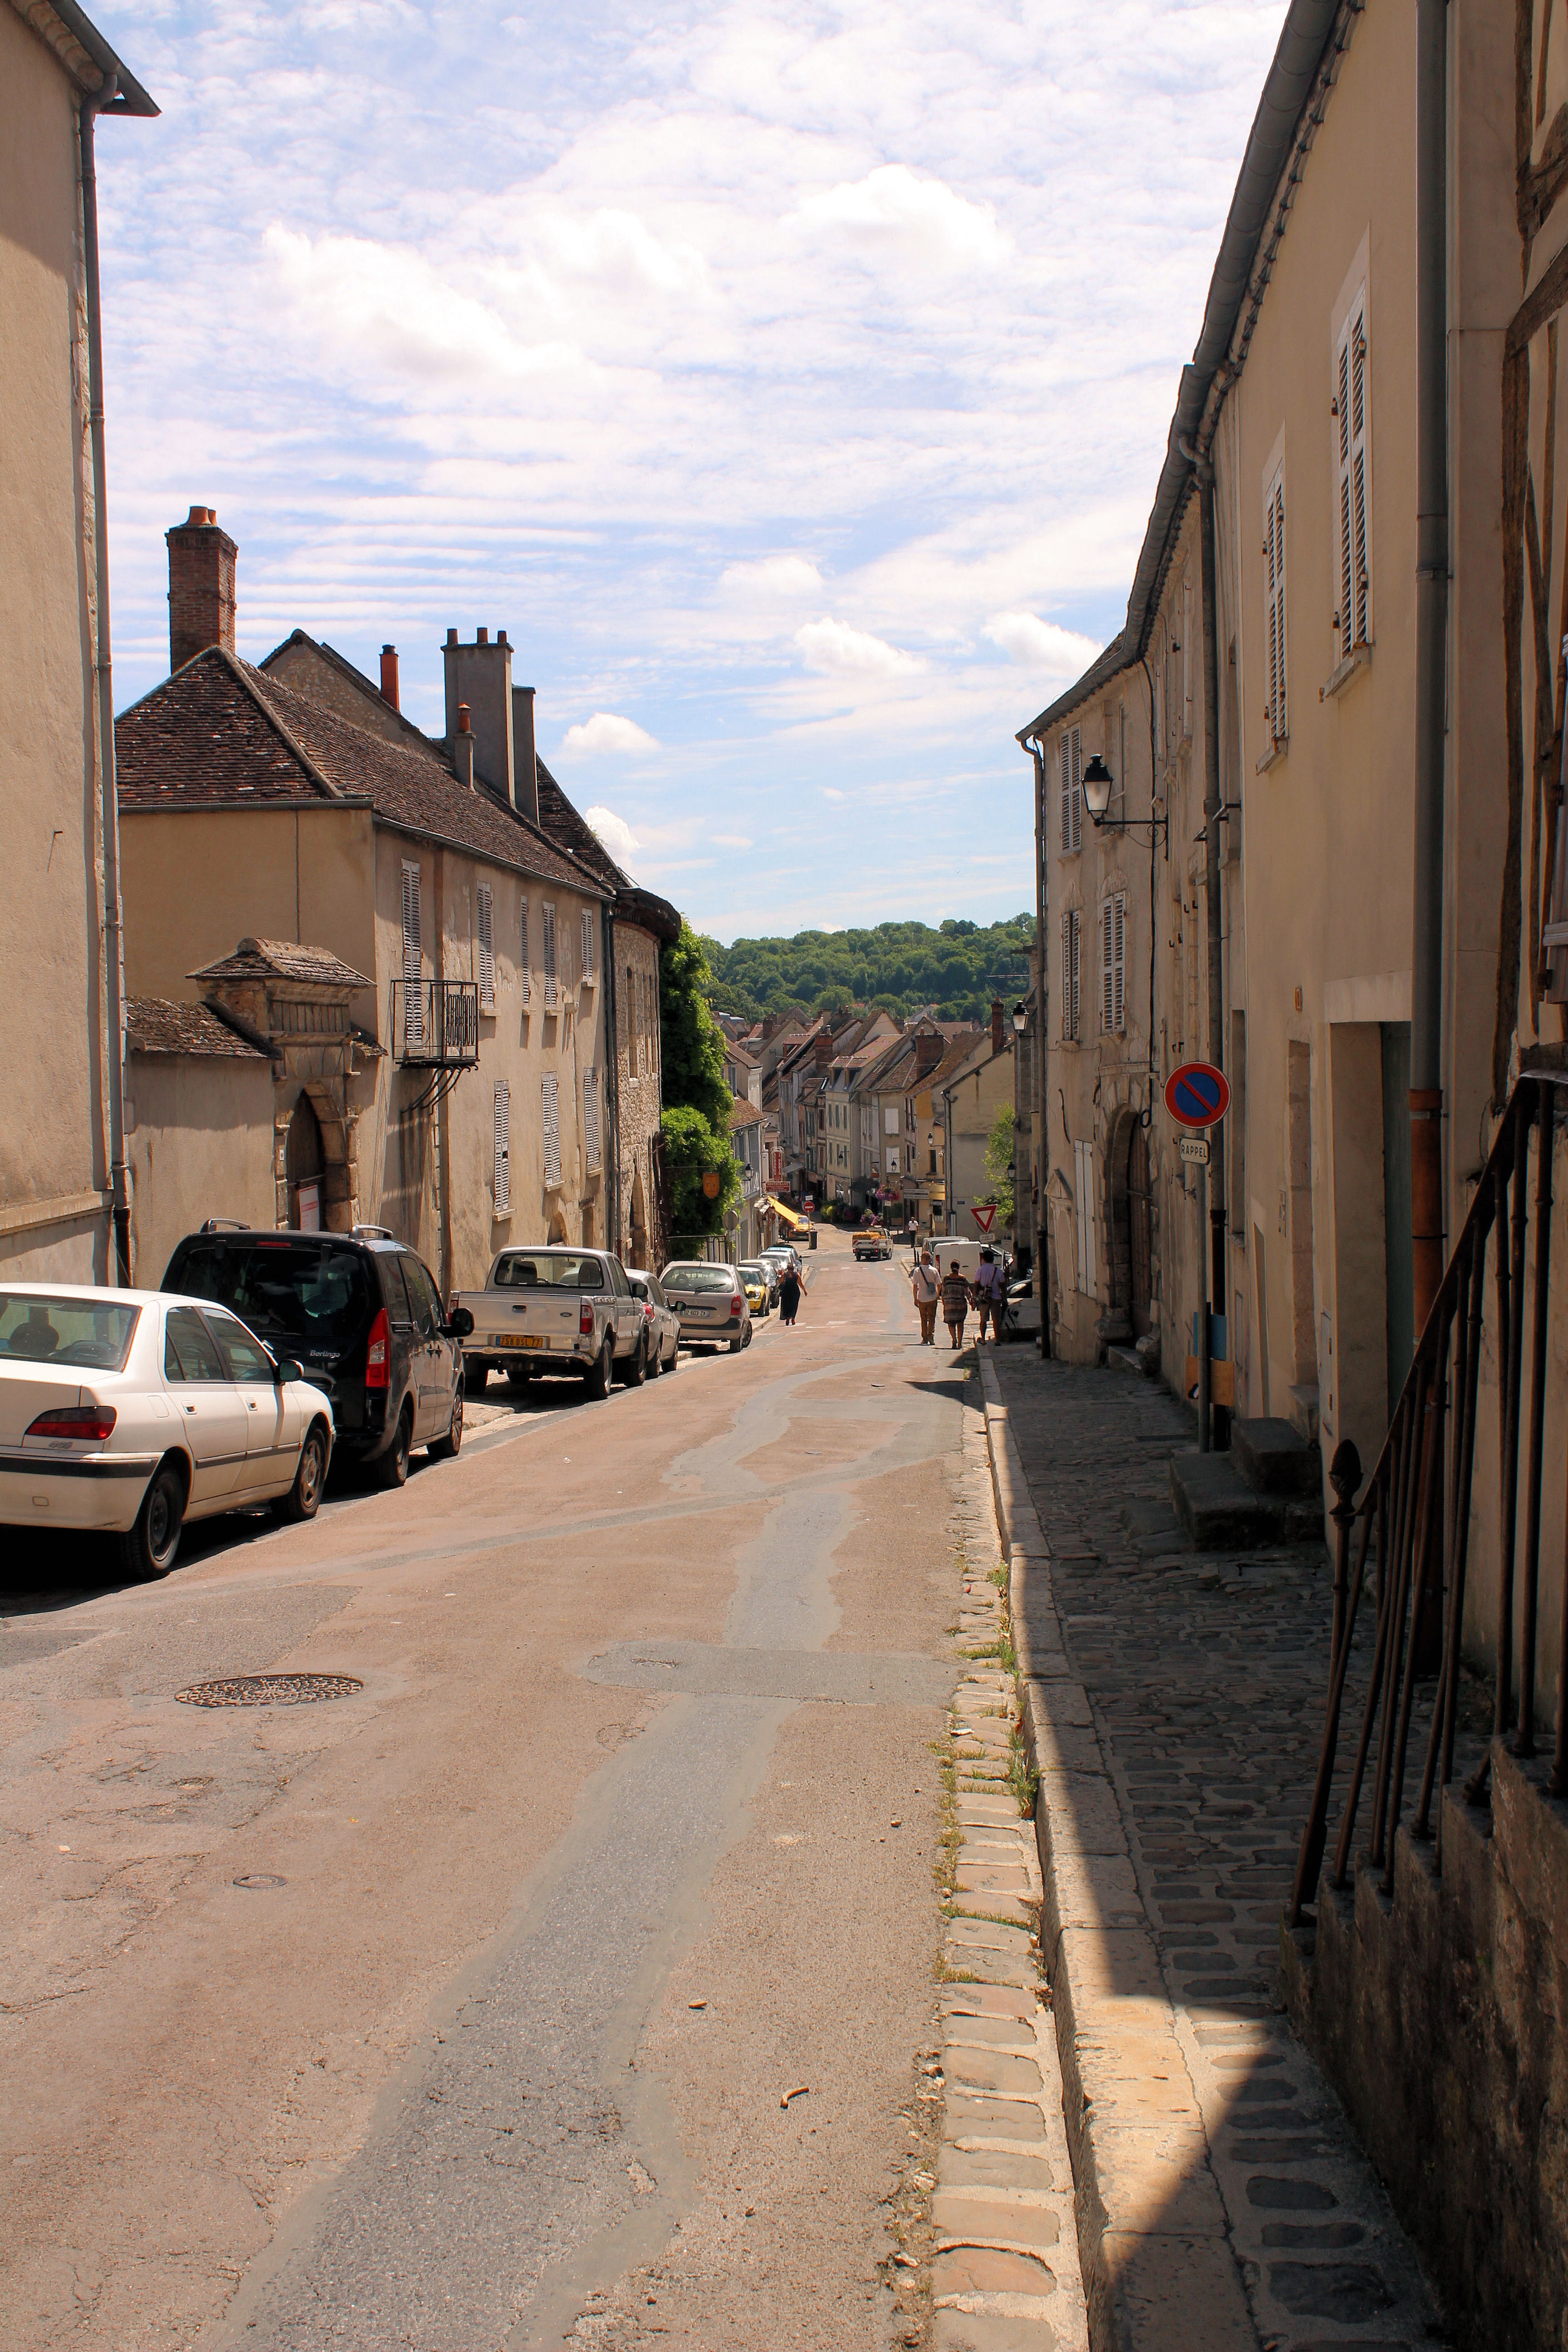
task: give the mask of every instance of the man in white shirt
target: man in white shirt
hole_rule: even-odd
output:
[[[911,1286],[921,1322],[921,1345],[934,1345],[934,1325],[940,1291],[940,1277],[929,1246],[922,1250],[911,1271]]]

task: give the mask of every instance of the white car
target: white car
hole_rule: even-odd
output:
[[[628,1266],[625,1269],[633,1295],[642,1301],[647,1327],[647,1361],[649,1377],[678,1370],[681,1320],[667,1297],[658,1276],[645,1270]]]
[[[19,1284],[0,1286],[0,1523],[99,1531],[116,1538],[124,1570],[142,1578],[162,1576],[173,1566],[184,1522],[274,1500],[295,1520],[314,1517],[327,1476],[334,1434],[331,1403],[290,1359],[275,1359],[237,1318],[209,1302],[147,1291]]]

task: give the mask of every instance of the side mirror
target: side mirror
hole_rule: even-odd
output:
[[[471,1335],[474,1328],[474,1318],[471,1311],[460,1306],[451,1311],[446,1326],[447,1335],[460,1340]]]
[[[304,1381],[305,1375],[301,1364],[295,1359],[283,1358],[277,1360],[275,1368],[275,1383],[280,1386]]]

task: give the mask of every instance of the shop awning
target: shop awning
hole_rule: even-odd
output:
[[[770,1194],[766,1203],[766,1207],[776,1213],[785,1224],[793,1228],[805,1228],[811,1220],[798,1213],[774,1196]]]

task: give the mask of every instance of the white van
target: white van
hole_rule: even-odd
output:
[[[950,1272],[955,1257],[966,1280],[973,1283],[978,1271],[982,1247],[992,1247],[998,1263],[1004,1262],[1006,1253],[1001,1242],[986,1244],[978,1239],[958,1236],[934,1235],[929,1240],[933,1257],[942,1276]]]

